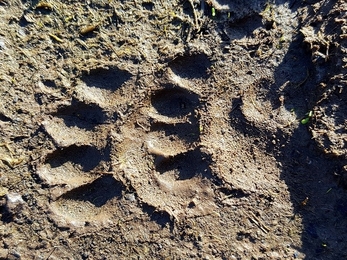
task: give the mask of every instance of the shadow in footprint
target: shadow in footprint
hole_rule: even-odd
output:
[[[168,223],[170,226],[170,230],[173,230],[173,223],[169,214],[165,211],[159,211],[154,207],[146,203],[143,203],[142,206],[143,211],[149,215],[151,220],[151,221],[155,221],[156,223],[162,227],[165,227]]]
[[[152,119],[151,126],[151,132],[165,132],[165,136],[175,136],[186,141],[186,142],[191,143],[198,141],[199,137],[199,127],[198,118],[196,117],[195,110],[199,105],[199,96],[196,94],[180,88],[173,87],[164,89],[157,92],[151,97],[151,103],[160,117]],[[170,120],[180,119],[179,123]]]
[[[130,79],[132,75],[127,71],[120,69],[116,67],[112,67],[108,69],[103,68],[99,68],[91,70],[87,73],[82,76],[82,80],[90,87],[94,87],[98,88],[103,89],[114,91],[119,88],[122,84]]]
[[[257,128],[254,125],[254,124],[245,118],[240,108],[241,107],[243,103],[241,98],[237,98],[232,101],[232,111],[229,113],[230,123],[233,127],[235,129],[241,133],[246,136],[250,136],[254,137],[257,136],[261,137],[262,132]]]
[[[122,183],[117,181],[110,175],[104,175],[91,183],[81,186],[70,191],[62,195],[59,199],[71,200],[86,201],[90,202],[96,207],[101,207],[109,200],[116,197],[119,198],[122,196],[122,192],[125,188]]]
[[[176,136],[181,139],[185,140],[185,142],[189,143],[193,143],[199,140],[199,129],[196,118],[193,118],[193,122],[189,123],[181,123],[173,125],[159,122],[151,124],[151,131],[154,132],[158,132],[162,131],[166,133],[164,134],[171,137]]]
[[[0,111],[0,121],[6,122],[10,122],[13,120],[2,113]]]
[[[207,69],[211,66],[211,62],[206,54],[200,53],[201,54],[197,54],[186,56],[182,56],[178,57],[169,63],[169,66],[175,74],[183,78],[193,79],[196,78],[207,78],[208,76]]]
[[[245,192],[244,190],[240,189],[230,188],[222,187],[218,189],[224,194],[224,195],[228,197],[240,199],[242,198],[249,197],[250,195],[250,194]]]
[[[103,123],[108,119],[102,109],[96,104],[86,104],[82,102],[73,99],[70,106],[65,106],[61,107],[52,115],[62,118],[67,126],[72,127],[74,126],[88,130],[92,130],[94,127]]]
[[[151,102],[152,106],[156,109],[159,114],[169,117],[182,117],[191,114],[193,115],[195,109],[199,104],[199,98],[197,94],[188,91],[183,89],[177,88],[167,88],[157,92],[153,94],[151,98]]]
[[[156,166],[156,170],[162,174],[166,172],[173,171],[177,172],[177,180],[185,180],[190,179],[197,176],[201,176],[203,178],[213,179],[214,177],[209,167],[210,157],[206,155],[199,150],[201,149],[194,149],[196,150],[189,151],[185,153],[180,154],[176,156],[159,161]]]
[[[67,148],[60,150],[55,151],[47,156],[46,162],[50,164],[52,168],[56,168],[64,164],[69,161],[70,161],[81,166],[82,170],[86,172],[92,170],[102,161],[109,161],[110,152],[108,148],[102,151],[101,151],[96,148],[92,146],[76,146],[74,145]]]

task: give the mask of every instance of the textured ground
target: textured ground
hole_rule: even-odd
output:
[[[0,259],[346,259],[347,187],[346,113],[347,37],[347,5],[344,0],[232,1],[163,1],[36,1],[0,0],[0,130],[0,239]]]

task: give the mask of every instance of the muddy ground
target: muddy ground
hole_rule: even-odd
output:
[[[346,130],[347,96],[347,4],[344,0],[202,1],[193,0],[179,1],[152,0],[116,1],[99,0],[75,1],[36,1],[0,0],[0,136],[0,195],[1,231],[0,259],[347,259],[347,134]]]

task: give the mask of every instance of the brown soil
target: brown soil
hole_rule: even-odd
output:
[[[347,123],[345,115],[347,111],[347,4],[344,0],[208,1],[189,0],[181,1],[146,0],[124,1],[91,0],[85,1],[40,1],[0,0],[0,130],[0,200],[1,232],[0,259],[345,259],[347,255]]]

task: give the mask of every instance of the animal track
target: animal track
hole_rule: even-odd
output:
[[[132,75],[128,71],[120,69],[116,67],[112,67],[110,68],[98,68],[90,70],[89,72],[82,76],[82,80],[86,83],[87,86],[105,90],[114,91],[121,87],[122,86],[124,82],[129,81]]]
[[[116,180],[110,175],[104,175],[89,183],[79,186],[76,188],[66,192],[60,196],[50,205],[53,212],[73,221],[77,220],[81,222],[86,221],[103,220],[107,217],[106,213],[106,209],[107,202],[113,199],[120,199],[125,188],[122,183]]]
[[[113,212],[107,207],[115,199],[121,198],[125,187],[120,181],[115,178],[109,172],[111,166],[110,157],[111,147],[108,138],[111,122],[116,123],[115,108],[104,109],[105,104],[103,100],[107,97],[112,98],[121,85],[120,78],[128,79],[130,74],[113,67],[109,70],[105,69],[92,70],[89,75],[84,75],[82,83],[76,86],[76,94],[69,103],[58,104],[53,112],[42,123],[44,129],[51,137],[58,148],[47,154],[42,164],[37,167],[37,173],[46,185],[50,187],[51,200],[50,207],[55,215],[77,225],[83,225],[84,221],[102,221],[108,218],[106,212]],[[117,104],[111,100],[108,104]],[[117,206],[113,206],[115,211]],[[101,76],[99,79],[98,72]]]
[[[66,126],[70,127],[75,126],[87,130],[92,130],[96,126],[101,124],[105,122],[107,118],[100,107],[94,104],[86,104],[80,101],[73,99],[70,105],[67,105],[59,107],[57,112],[53,113],[53,116],[59,117],[63,119]]]
[[[181,117],[194,114],[195,110],[199,103],[198,95],[197,95],[186,90],[175,88],[168,85],[166,89],[156,92],[151,98],[151,102],[152,106],[158,114],[165,116],[182,118]]]
[[[178,85],[174,81],[165,84],[151,95],[149,104],[141,109],[141,126],[145,125],[149,127],[139,127],[134,130],[131,124],[124,125],[121,130],[122,141],[120,141],[118,153],[113,156],[126,177],[137,192],[140,199],[160,210],[166,211],[172,216],[178,219],[184,216],[197,216],[211,213],[216,206],[213,200],[213,184],[217,178],[212,173],[209,167],[211,157],[200,144],[199,110],[200,102],[198,93],[183,87],[183,81]],[[171,67],[169,73],[173,73],[176,80],[182,76],[188,78],[205,77],[209,62],[205,54],[199,54],[195,56],[182,57],[170,64]],[[203,67],[202,71],[184,70],[185,66],[198,62]],[[139,115],[134,115],[133,121],[139,120]],[[148,164],[149,160],[154,164]]]
[[[193,79],[194,78],[206,78],[208,77],[207,70],[211,65],[211,61],[209,59],[206,54],[200,53],[201,54],[197,54],[188,56],[183,56],[179,57],[172,61],[169,65],[173,72],[177,75],[183,78]]]
[[[109,159],[109,151],[106,149],[102,151],[99,150],[93,146],[77,146],[73,145],[64,149],[55,151],[47,155],[44,164],[38,168],[37,172],[44,181],[49,185],[55,186],[57,185],[64,186],[65,190],[68,190],[79,186],[88,183],[96,178],[94,172],[98,169],[102,171],[104,167],[102,163],[106,164]]]
[[[46,155],[43,164],[37,168],[38,175],[50,188],[52,200],[50,206],[53,212],[71,222],[82,221],[91,221],[103,219],[108,205],[113,205],[112,201],[120,199],[129,185],[136,191],[137,198],[149,207],[153,207],[159,211],[166,212],[175,218],[208,214],[216,207],[213,200],[213,184],[217,181],[209,166],[211,159],[209,153],[200,145],[199,108],[200,104],[199,95],[192,90],[174,82],[164,82],[160,88],[152,92],[151,96],[140,105],[138,110],[131,114],[123,124],[118,125],[117,131],[109,131],[116,126],[117,119],[116,115],[118,107],[126,102],[118,92],[121,86],[126,87],[126,80],[130,80],[130,73],[113,67],[109,69],[97,69],[82,77],[83,83],[76,86],[75,96],[70,103],[59,105],[43,123],[44,130],[52,137],[58,149]],[[205,78],[210,62],[205,54],[198,54],[180,58],[170,64],[170,69],[176,78]],[[180,66],[198,63],[199,70],[185,69]]]

